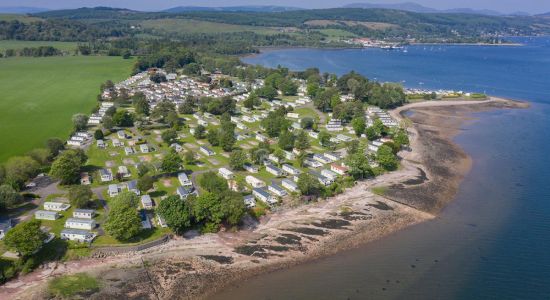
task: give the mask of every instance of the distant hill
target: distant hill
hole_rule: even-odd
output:
[[[213,7],[191,6],[180,6],[164,10],[161,12],[176,13],[200,11],[216,12],[214,11],[225,12],[281,12],[288,11],[303,10],[303,8],[292,7],[276,6],[241,6],[219,7]]]
[[[49,10],[45,8],[31,7],[26,7],[20,6],[22,7],[0,7],[0,13],[5,14],[21,14],[38,13],[47,11]]]
[[[550,17],[550,12],[548,12],[546,13],[537,15],[537,16],[546,17]]]
[[[440,10],[423,6],[419,4],[411,2],[406,2],[402,3],[389,4],[375,3],[354,3],[343,6],[346,8],[375,8],[390,9],[421,13],[457,13],[474,14],[495,16],[504,15],[499,12],[491,10],[479,10],[468,8],[457,8],[444,10]]]
[[[122,8],[100,7],[95,7],[91,8],[87,7],[81,7],[83,8],[71,9],[57,10],[42,12],[34,14],[36,16],[46,18],[54,18],[77,19],[114,19],[134,15],[143,14],[140,12]]]

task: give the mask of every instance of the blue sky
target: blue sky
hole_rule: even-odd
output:
[[[0,0],[0,6],[24,6],[41,7],[53,9],[66,8],[73,8],[87,6],[102,6],[121,7],[142,10],[160,10],[171,7],[184,5],[203,6],[223,6],[246,5],[269,5],[294,6],[308,8],[317,8],[336,7],[349,3],[360,2],[383,3],[415,2],[426,6],[440,9],[464,7],[480,9],[490,9],[504,12],[508,12],[524,11],[534,13],[550,12],[550,0],[372,0],[368,1],[354,0],[304,0],[300,1],[292,0],[153,0],[155,1],[147,0]]]

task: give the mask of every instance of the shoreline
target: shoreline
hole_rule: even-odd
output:
[[[471,119],[472,113],[495,109],[518,108],[527,107],[526,103],[492,97],[488,100],[450,100],[412,103],[391,111],[392,115],[400,120],[407,111],[415,111],[410,118],[413,124],[409,129],[412,135],[410,152],[401,151],[402,167],[397,171],[385,174],[375,179],[361,182],[344,193],[330,199],[294,208],[285,208],[269,215],[253,227],[236,233],[221,233],[175,239],[164,245],[140,252],[102,259],[89,259],[56,264],[50,271],[43,269],[40,277],[38,270],[26,276],[34,281],[25,282],[19,279],[0,287],[0,298],[4,297],[17,299],[40,298],[44,291],[44,282],[52,276],[69,273],[88,272],[100,276],[106,284],[97,296],[101,298],[124,295],[129,298],[155,296],[161,299],[180,298],[204,298],[253,276],[307,262],[376,240],[413,225],[433,219],[446,204],[453,200],[460,183],[471,167],[471,158],[451,140],[460,132],[460,125]],[[370,188],[377,186],[388,187],[383,197],[373,194]]]

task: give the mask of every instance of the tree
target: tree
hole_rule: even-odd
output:
[[[279,85],[279,88],[281,91],[283,95],[288,96],[296,95],[298,90],[298,87],[292,80],[286,79]]]
[[[183,162],[180,156],[172,149],[163,159],[161,165],[161,169],[165,172],[171,173],[174,172],[181,170],[183,167]]]
[[[108,130],[112,130],[115,125],[115,124],[111,116],[105,115],[102,120],[103,122],[103,128],[104,128]]]
[[[229,164],[232,170],[242,170],[244,169],[244,165],[247,161],[247,157],[245,152],[243,150],[237,149],[232,152],[229,159]]]
[[[81,185],[74,185],[76,186],[71,186],[69,189],[68,197],[71,204],[77,208],[83,208],[88,207],[92,199],[93,193],[90,187],[89,186]]]
[[[178,137],[177,132],[175,129],[169,129],[165,131],[164,131],[161,135],[162,140],[167,144],[171,144],[176,141]]]
[[[166,82],[167,81],[166,76],[162,73],[157,72],[149,77],[152,82],[159,84],[158,83]]]
[[[332,142],[330,141],[331,137],[331,136],[328,132],[324,131],[321,131],[318,136],[320,144],[324,147],[328,148],[332,146]]]
[[[176,112],[169,112],[164,120],[167,125],[171,127],[175,127],[179,125],[180,124],[180,120]]]
[[[258,89],[257,92],[258,96],[265,98],[269,100],[272,100],[276,98],[278,94],[276,89],[270,86],[265,86],[265,87]]]
[[[148,173],[150,170],[150,168],[148,164],[144,163],[139,163],[137,166],[138,176],[141,177]]]
[[[83,130],[86,128],[88,120],[88,116],[83,114],[76,114],[72,116],[72,120],[74,128],[74,129],[78,131]]]
[[[234,132],[234,127],[232,126],[222,126],[223,129],[220,131],[219,142],[220,145],[224,151],[228,152],[232,150],[234,145],[236,142],[236,140]]]
[[[124,191],[114,198],[112,200],[110,204],[110,210],[104,226],[106,232],[116,239],[123,241],[127,241],[136,236],[141,231],[141,220],[136,209],[139,201],[137,195],[132,192]]]
[[[228,224],[233,225],[237,225],[242,219],[246,213],[246,209],[247,210],[241,195],[237,193],[231,193],[227,196],[226,196],[224,201],[225,219]]]
[[[133,105],[137,114],[144,115],[149,115],[150,111],[150,107],[148,102],[143,93],[136,93],[133,98]]]
[[[374,175],[372,169],[366,156],[360,152],[355,153],[347,156],[346,163],[349,168],[349,174],[356,179],[362,179],[370,177]]]
[[[50,149],[39,148],[31,150],[26,154],[34,160],[39,164],[43,166],[48,164],[50,162],[51,154],[49,150]]]
[[[309,148],[310,146],[310,144],[308,136],[306,132],[304,131],[299,131],[297,135],[296,136],[294,143],[294,147],[299,150],[305,150]]]
[[[5,184],[0,186],[0,211],[4,210],[13,206],[18,203],[22,200],[22,196],[12,187],[8,185]]]
[[[393,170],[397,169],[398,165],[398,161],[396,156],[393,152],[392,148],[386,145],[381,145],[383,146],[380,146],[377,152],[376,158],[379,164],[385,169],[390,171]]]
[[[371,127],[366,128],[365,133],[369,141],[373,141],[379,138],[380,137],[378,133],[377,133],[375,128],[373,127],[375,126],[371,126]]]
[[[166,100],[163,100],[156,105],[151,114],[151,117],[161,122],[165,122],[165,120],[169,114],[170,113],[176,113],[176,109],[175,104]]]
[[[303,117],[300,122],[302,129],[312,129],[314,124],[314,119],[310,117]]]
[[[219,228],[219,227],[225,216],[224,209],[222,202],[222,197],[219,196],[220,194],[209,192],[205,192],[198,196],[193,203],[193,214],[196,221],[199,222],[204,223],[203,232],[216,232]]]
[[[267,158],[269,154],[269,150],[261,148],[259,149],[252,149],[251,153],[251,157],[252,161],[256,164],[260,164]]]
[[[137,185],[138,189],[142,192],[146,192],[151,189],[153,188],[154,179],[150,176],[148,175],[144,175],[137,180]]]
[[[52,164],[50,171],[50,175],[55,178],[60,180],[62,184],[70,184],[78,182],[79,178],[80,170],[82,163],[82,158],[78,152],[73,150],[68,150],[59,155],[55,161]]]
[[[185,164],[192,165],[196,163],[195,154],[193,152],[189,151],[184,154],[184,160]]]
[[[132,127],[133,125],[134,119],[132,115],[128,112],[125,110],[117,110],[115,114],[113,115],[112,120],[114,124],[115,125],[121,127]],[[105,120],[104,122],[104,127],[105,125]]]
[[[33,177],[38,173],[40,166],[36,161],[31,158],[27,156],[16,156],[8,159],[4,166],[5,172],[5,182],[11,185],[13,188],[18,189],[22,187],[27,180]]]
[[[214,128],[212,128],[208,130],[207,137],[208,142],[213,146],[217,146],[220,144],[219,135],[219,130]]]
[[[243,106],[249,109],[253,109],[255,106],[259,106],[261,103],[261,102],[258,96],[255,92],[252,92],[243,102]]]
[[[353,140],[349,142],[348,142],[346,146],[347,154],[350,155],[362,152],[363,148],[362,150],[359,140]]]
[[[221,195],[228,191],[227,181],[213,172],[206,172],[199,176],[198,182],[201,188],[209,192]]]
[[[404,130],[399,130],[395,135],[393,138],[394,142],[400,147],[404,146],[408,146],[410,143],[409,138],[407,134]]]
[[[308,173],[303,173],[299,175],[297,183],[299,189],[302,195],[309,196],[316,196],[320,194],[322,190],[322,186],[320,184],[318,180]]]
[[[290,150],[294,147],[295,137],[291,132],[287,130],[283,130],[279,135],[279,137],[278,144],[281,149],[286,150]]]
[[[177,234],[181,234],[187,229],[191,226],[192,214],[192,210],[190,206],[187,201],[182,201],[179,196],[172,195],[168,197],[161,201],[157,210],[159,214],[163,217],[169,227]]]
[[[28,257],[40,249],[41,249],[47,236],[40,228],[41,224],[40,220],[32,220],[30,221],[21,223],[16,226],[6,233],[4,240],[5,245],[9,248],[13,249],[23,257],[26,258]]]
[[[194,137],[198,139],[203,139],[205,136],[205,127],[202,125],[197,125],[194,132]]]
[[[64,143],[61,139],[57,138],[49,138],[46,143],[46,147],[49,149],[52,156],[53,157],[57,156],[58,155],[60,151],[64,149]]]
[[[357,136],[361,136],[364,132],[366,128],[366,124],[365,119],[364,117],[357,117],[352,120],[351,124]]]

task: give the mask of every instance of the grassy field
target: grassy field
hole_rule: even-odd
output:
[[[153,29],[170,33],[225,33],[251,31],[260,34],[275,34],[280,32],[277,29],[268,27],[252,26],[237,25],[195,20],[185,19],[157,19],[153,20],[147,20],[140,23],[144,28]]]
[[[99,92],[99,87],[101,83],[108,79],[119,81],[124,79],[130,74],[133,60],[124,60],[119,57],[97,57],[75,56],[73,57],[26,58],[13,58],[0,60],[0,92],[0,110],[2,114],[0,122],[0,162],[4,161],[11,156],[21,154],[38,147],[43,147],[46,140],[51,137],[67,138],[71,130],[71,116],[78,112],[89,113],[96,104],[96,96]]]
[[[72,51],[76,49],[77,43],[73,42],[69,42],[47,41],[30,41],[8,40],[0,40],[0,52],[4,51],[7,49],[20,49],[28,47],[51,46],[63,51]]]

